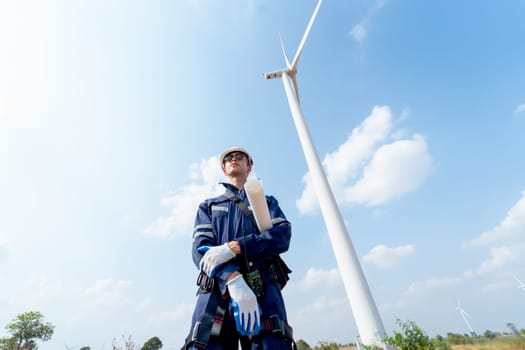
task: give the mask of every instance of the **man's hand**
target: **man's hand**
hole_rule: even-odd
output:
[[[230,260],[235,257],[235,253],[229,248],[228,243],[226,243],[220,246],[208,247],[210,246],[204,246],[197,248],[197,251],[201,253],[205,253],[201,260],[200,265],[201,271],[205,272],[209,277],[213,277],[216,267]]]
[[[242,275],[238,275],[227,282],[228,290],[231,298],[231,302],[234,312],[234,317],[237,329],[241,335],[245,336],[258,335],[260,328],[260,309],[255,295],[246,283]]]

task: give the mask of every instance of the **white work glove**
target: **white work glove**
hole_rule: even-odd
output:
[[[235,257],[235,253],[228,247],[227,243],[219,246],[210,247],[208,246],[204,246],[197,248],[197,251],[201,253],[205,253],[200,262],[200,267],[201,271],[205,272],[209,277],[213,277],[214,272],[216,267],[230,260]]]
[[[239,275],[227,282],[228,290],[231,298],[231,302],[234,312],[234,317],[237,329],[241,335],[245,336],[258,335],[260,328],[260,309],[255,295],[246,283],[242,275]]]

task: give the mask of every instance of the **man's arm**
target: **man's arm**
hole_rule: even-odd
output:
[[[274,226],[269,230],[260,232],[260,234],[252,233],[239,237],[236,243],[241,253],[252,258],[263,257],[270,257],[287,251],[289,247],[291,236],[291,225],[280,208],[277,200],[273,197],[269,195],[268,200],[269,212]]]
[[[211,247],[215,247],[219,245],[218,240],[213,228],[211,216],[208,210],[208,202],[204,202],[199,205],[195,219],[192,248],[192,255],[195,266],[200,269],[200,264],[205,252],[200,252],[199,248],[206,246]],[[239,266],[233,262],[228,262],[218,267],[214,277],[216,277],[219,281],[219,286],[222,292],[225,293],[227,281],[231,280],[239,274]],[[237,241],[232,241],[227,244],[235,255],[237,255],[241,253],[240,247]]]
[[[208,212],[208,205],[206,201],[200,204],[195,217],[194,226],[192,248],[192,255],[193,261],[196,267],[199,268],[200,262],[204,254],[198,251],[198,248],[204,246],[217,246],[217,238],[212,226],[211,222],[211,218]]]

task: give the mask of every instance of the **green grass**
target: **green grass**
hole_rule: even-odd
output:
[[[494,339],[481,338],[477,339],[473,339],[473,344],[451,345],[452,350],[525,350],[525,337],[515,336],[500,336]]]

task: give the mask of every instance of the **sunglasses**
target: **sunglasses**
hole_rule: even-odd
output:
[[[243,153],[236,153],[234,154],[229,154],[224,157],[224,161],[227,162],[231,161],[234,158],[239,161],[245,158],[247,156]]]

